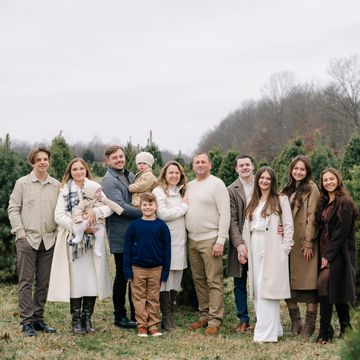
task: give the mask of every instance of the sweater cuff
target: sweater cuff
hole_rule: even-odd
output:
[[[312,249],[314,244],[313,243],[313,242],[308,241],[304,241],[302,242],[303,246],[303,247]]]
[[[217,239],[216,243],[219,244],[224,245],[226,241],[226,238],[222,237],[219,236]]]

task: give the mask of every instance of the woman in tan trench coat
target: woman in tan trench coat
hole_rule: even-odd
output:
[[[286,300],[291,320],[291,333],[295,335],[299,334],[308,339],[315,331],[317,307],[318,298],[317,293],[318,253],[318,246],[316,242],[316,212],[319,199],[319,191],[315,183],[311,182],[311,169],[309,160],[305,156],[299,155],[292,160],[289,170],[289,180],[281,193],[287,195],[290,201],[294,223],[294,245],[290,253],[290,276],[291,298]],[[302,326],[298,302],[306,303],[306,316],[305,325]]]

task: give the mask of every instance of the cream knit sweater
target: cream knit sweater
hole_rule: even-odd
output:
[[[222,180],[212,175],[201,181],[194,179],[187,184],[187,191],[189,202],[189,209],[185,216],[186,227],[188,232],[188,237],[192,240],[197,241],[217,238],[217,243],[224,244],[228,237],[230,221],[230,204],[229,195],[226,187]]]

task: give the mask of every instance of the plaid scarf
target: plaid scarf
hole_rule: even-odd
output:
[[[86,253],[88,249],[94,245],[95,239],[94,234],[84,233],[83,238],[80,243],[74,244],[72,243],[72,239],[75,237],[73,233],[70,233],[68,239],[68,244],[72,247],[72,251],[73,261],[78,258],[82,255]],[[72,209],[79,204],[80,198],[79,200],[78,191],[75,184],[71,178],[67,183],[68,188],[68,192],[63,195],[65,206],[66,211],[72,213]]]

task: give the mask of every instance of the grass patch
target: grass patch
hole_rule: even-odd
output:
[[[234,333],[237,322],[232,291],[232,281],[227,280],[225,284],[225,312],[223,325],[220,334],[214,337],[204,337],[204,330],[192,331],[188,329],[189,324],[197,318],[198,314],[191,309],[183,307],[177,308],[176,321],[178,328],[173,332],[157,338],[138,338],[134,330],[119,329],[113,325],[112,302],[110,298],[103,301],[97,301],[93,318],[93,323],[97,333],[93,336],[82,335],[78,336],[72,334],[69,305],[60,303],[47,303],[45,315],[46,321],[57,329],[57,334],[41,334],[33,338],[26,338],[22,335],[19,323],[17,293],[16,286],[4,285],[0,287],[0,359],[8,360],[21,359],[68,359],[81,360],[96,359],[190,360],[227,360],[244,358],[249,359],[311,359],[332,360],[339,359],[339,349],[345,342],[337,339],[332,343],[322,346],[314,343],[315,334],[312,341],[306,342],[298,338],[293,338],[289,333],[289,320],[285,303],[281,303],[282,321],[285,332],[284,337],[276,344],[256,344],[252,342],[252,333],[247,333],[241,336]],[[250,301],[250,314],[253,321],[253,308]],[[335,331],[340,331],[335,325]]]

